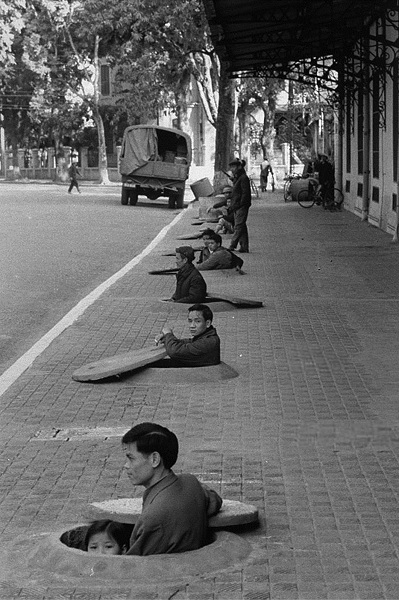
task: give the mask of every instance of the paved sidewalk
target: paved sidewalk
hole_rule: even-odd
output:
[[[74,325],[64,332],[0,399],[1,417],[1,529],[3,549],[17,536],[64,530],[84,522],[82,515],[89,502],[135,495],[122,471],[123,459],[118,432],[138,421],[155,420],[173,429],[182,445],[176,471],[191,471],[226,497],[257,505],[261,516],[260,527],[240,534],[253,546],[250,558],[229,568],[163,585],[150,580],[100,585],[86,580],[65,586],[56,574],[17,573],[0,587],[0,598],[73,598],[97,600],[107,598],[259,600],[317,599],[399,599],[399,415],[399,245],[392,244],[390,237],[347,212],[329,213],[316,206],[309,210],[283,202],[281,191],[254,200],[249,219],[251,253],[243,256],[245,274],[206,272],[209,291],[263,300],[264,308],[236,310],[222,303],[213,304],[215,325],[222,340],[222,360],[239,372],[239,378],[222,381],[191,381],[183,375],[163,376],[153,371],[104,383],[82,384],[71,380],[72,372],[85,363],[131,349],[151,345],[166,319],[175,326],[176,335],[185,332],[186,306],[161,303],[158,298],[169,297],[175,281],[170,276],[148,276],[149,269],[172,266],[174,260],[160,255],[175,248],[177,236],[197,229],[190,226],[196,207],[192,205],[156,249],[94,304]]]

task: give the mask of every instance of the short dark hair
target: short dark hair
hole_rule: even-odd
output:
[[[218,234],[214,232],[210,236],[211,240],[212,240],[219,244],[220,245],[222,245],[222,237]]]
[[[122,439],[122,444],[129,444],[136,443],[137,451],[143,454],[149,455],[153,452],[158,452],[161,457],[164,467],[170,469],[176,463],[179,448],[177,438],[175,434],[166,428],[158,424],[149,422],[145,422],[135,426],[125,433]]]
[[[128,550],[130,545],[130,538],[133,529],[133,525],[125,524],[110,520],[99,520],[93,522],[87,529],[84,541],[85,550],[87,551],[91,538],[98,533],[106,532],[111,539],[118,544],[121,554],[123,549]]]
[[[190,246],[183,246],[175,248],[175,252],[180,254],[182,257],[186,258],[189,263],[193,262],[195,255],[193,248]]]
[[[209,228],[207,228],[202,232],[202,236],[201,237],[207,236],[210,237],[215,233],[213,229]]]
[[[196,304],[190,307],[189,307],[188,311],[189,313],[195,311],[200,312],[203,316],[204,320],[206,321],[208,320],[212,322],[213,318],[213,314],[212,310],[206,305],[204,304]]]

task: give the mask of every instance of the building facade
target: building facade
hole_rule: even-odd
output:
[[[389,233],[396,234],[398,223],[398,150],[399,132],[398,33],[398,12],[391,11],[370,25],[367,35],[356,45],[353,58],[344,65],[344,80],[345,92],[342,110],[342,121],[338,125],[338,134],[342,149],[342,180],[346,208],[378,227]]]

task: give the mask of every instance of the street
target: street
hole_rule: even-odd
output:
[[[0,374],[28,349],[81,299],[138,254],[177,213],[167,208],[167,201],[148,201],[143,196],[136,207],[120,205],[120,187],[81,186],[82,194],[68,194],[66,186],[47,184],[23,184],[1,183],[0,188],[0,199],[2,210],[0,237],[0,279],[2,283],[0,289]]]

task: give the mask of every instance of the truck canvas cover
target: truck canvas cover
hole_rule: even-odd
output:
[[[128,175],[151,160],[156,160],[157,154],[157,136],[156,131],[153,127],[145,128],[140,127],[131,130],[125,134],[121,151],[120,166],[120,173],[123,175]]]

